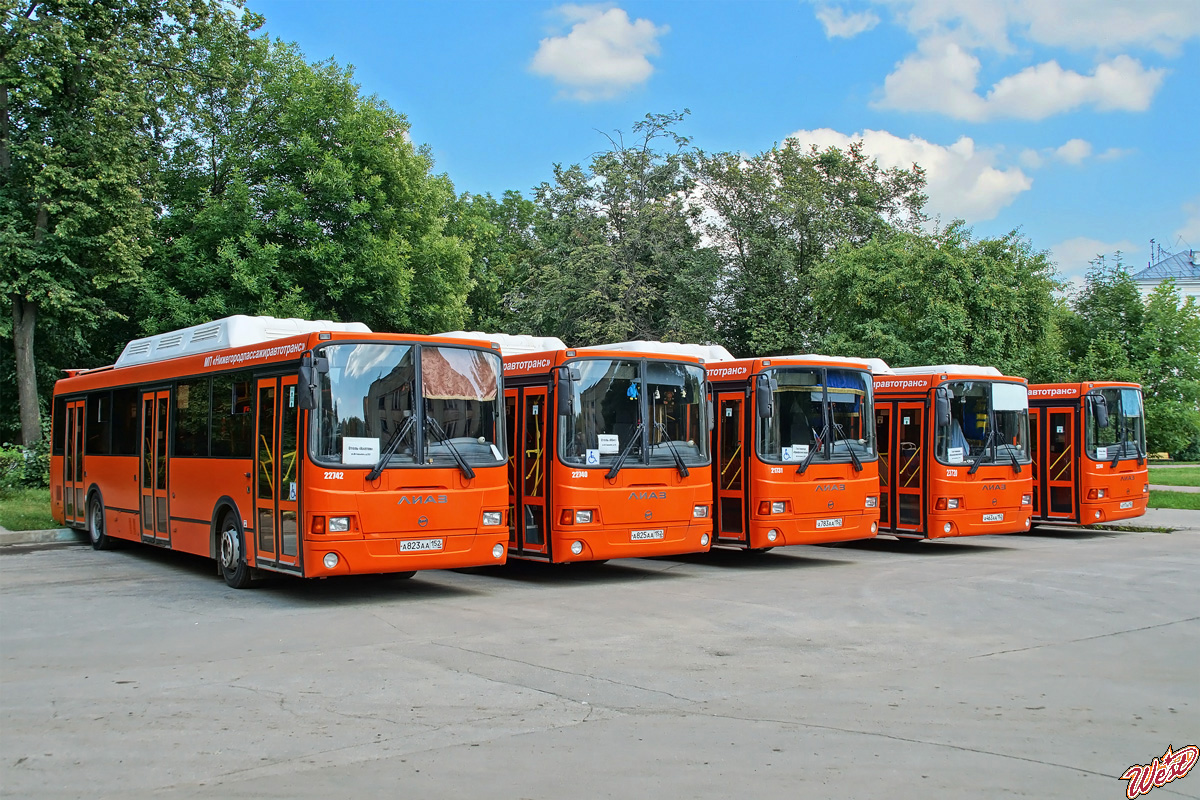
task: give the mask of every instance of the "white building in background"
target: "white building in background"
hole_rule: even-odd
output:
[[[1165,258],[1132,275],[1134,281],[1143,297],[1150,293],[1167,278],[1173,278],[1179,290],[1181,299],[1188,297],[1196,297],[1200,302],[1200,258],[1195,251],[1188,249]]]

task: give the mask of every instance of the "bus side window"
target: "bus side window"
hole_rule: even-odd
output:
[[[254,418],[252,414],[252,400],[250,376],[243,374],[218,376],[213,379],[211,423],[211,455],[218,457],[231,457],[248,458],[253,455],[254,444],[253,435]]]
[[[138,417],[139,403],[138,388],[114,389],[112,407],[112,455],[138,455]]]
[[[66,404],[61,397],[55,397],[53,401],[52,420],[52,455],[63,455],[65,451]]]

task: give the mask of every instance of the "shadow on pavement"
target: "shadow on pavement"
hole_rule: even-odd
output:
[[[879,552],[889,552],[926,557],[976,554],[984,552],[1011,550],[1015,548],[1000,545],[979,542],[980,537],[956,537],[945,539],[922,540],[900,539],[889,537],[877,537],[873,539],[858,540],[849,542],[816,545],[821,547]],[[988,536],[989,540],[995,540],[1009,534]]]

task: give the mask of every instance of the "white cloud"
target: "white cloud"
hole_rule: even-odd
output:
[[[1185,246],[1191,249],[1200,249],[1200,197],[1195,200],[1184,204],[1182,210],[1186,216],[1185,222],[1175,233],[1177,240],[1182,238],[1181,246]]]
[[[1018,155],[1018,162],[1024,167],[1031,169],[1038,169],[1050,162],[1060,162],[1078,166],[1091,157],[1093,153],[1093,147],[1090,142],[1079,138],[1074,138],[1055,148],[1045,148],[1041,150],[1025,149]],[[1109,158],[1116,157],[1109,155],[1118,148],[1111,148],[1101,155]]]
[[[874,105],[881,108],[909,111],[930,111],[973,122],[999,118],[1038,120],[1089,105],[1100,111],[1146,111],[1166,74],[1165,70],[1145,67],[1136,59],[1123,54],[1098,65],[1090,76],[1064,69],[1055,61],[1044,62],[1001,79],[983,97],[976,91],[980,60],[949,37],[924,39],[917,51],[900,62],[885,80],[883,95]]]
[[[826,6],[819,6],[814,14],[822,24],[827,38],[852,38],[873,28],[879,23],[880,19],[877,15],[869,11],[854,13],[848,13],[840,7]]]
[[[1108,242],[1086,237],[1076,237],[1049,247],[1051,254],[1061,276],[1078,287],[1082,287],[1084,278],[1092,260],[1102,256],[1106,257],[1110,263],[1114,263],[1115,252],[1120,251],[1127,267],[1136,269],[1137,265],[1129,263],[1133,253],[1137,251],[1138,245],[1128,240]]]
[[[531,69],[534,73],[551,78],[561,85],[565,95],[581,101],[609,99],[647,80],[655,70],[648,57],[660,54],[658,38],[669,31],[668,26],[657,26],[645,18],[631,21],[623,9],[601,5],[584,5],[566,4],[555,9],[572,29],[565,35],[542,39],[531,63]]]
[[[1110,147],[1098,155],[1097,159],[1101,161],[1113,161],[1132,154],[1136,151],[1131,148],[1126,148]]]
[[[947,147],[914,136],[905,139],[885,131],[868,130],[850,135],[829,129],[798,130],[790,136],[805,145],[814,144],[821,148],[832,146],[844,148],[853,141],[862,140],[865,153],[874,157],[883,168],[910,168],[915,162],[925,169],[927,181],[926,192],[929,198],[926,211],[944,219],[963,218],[969,223],[991,219],[1023,192],[1031,188],[1032,180],[1017,166],[997,167],[998,151],[977,147],[970,137],[962,137]]]
[[[1054,151],[1055,157],[1059,160],[1069,164],[1076,165],[1080,164],[1092,154],[1092,145],[1088,142],[1082,139],[1074,138],[1065,143]]]
[[[1150,48],[1166,55],[1177,55],[1183,43],[1200,35],[1200,4],[1192,0],[984,0],[877,0],[877,5],[891,8],[900,22],[910,31],[922,37],[951,33],[966,46],[987,48],[1000,52],[1011,52],[1014,48],[1010,36],[1041,45],[1087,51],[1109,51],[1128,47]]]

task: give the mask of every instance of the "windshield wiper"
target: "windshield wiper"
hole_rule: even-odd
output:
[[[465,477],[471,479],[475,477],[474,471],[467,463],[461,454],[452,443],[436,418],[431,415],[427,415],[425,419],[426,427],[431,428],[441,441],[447,448]]]
[[[634,444],[638,441],[643,429],[643,423],[639,422],[635,428],[626,446],[619,455],[617,460],[606,474],[606,478],[610,480],[616,477],[630,453]]]
[[[972,465],[968,472],[969,475],[974,475],[982,463],[989,447],[993,440],[995,435],[994,427],[989,433],[983,445],[981,454],[973,460]]]
[[[804,460],[797,469],[797,474],[804,474],[819,448],[814,446],[809,448],[808,453]],[[817,440],[823,444],[828,431],[828,424],[826,424],[821,433],[817,436]]]
[[[380,476],[385,466],[413,426],[416,416],[410,416],[403,423],[389,441],[376,464],[366,477],[368,481],[374,481]]]
[[[846,443],[848,452],[851,457],[855,470],[860,472],[864,469],[861,461],[855,452],[851,443],[845,435],[842,426],[835,422],[834,424],[835,433],[838,437],[838,441]]]
[[[681,477],[687,477],[689,472],[681,456],[675,447],[664,425],[656,420],[655,425],[656,429],[663,435],[665,442],[672,454],[676,463],[679,473]]]

